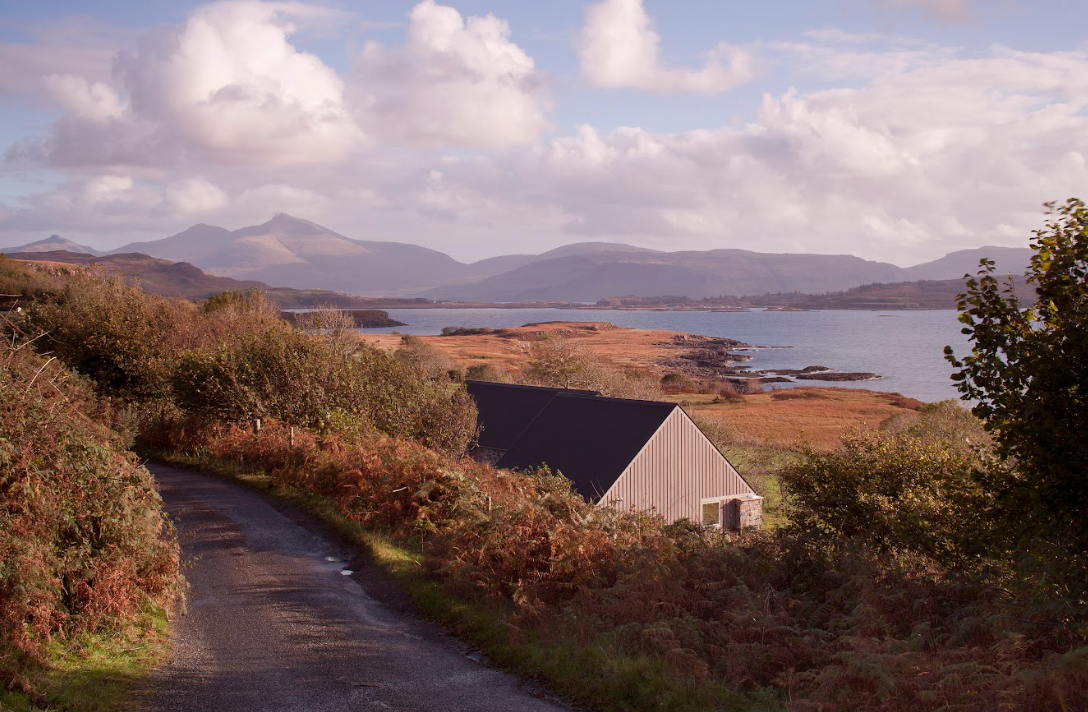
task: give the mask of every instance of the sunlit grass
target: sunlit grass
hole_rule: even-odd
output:
[[[84,634],[67,641],[54,640],[49,649],[52,664],[47,667],[31,667],[27,675],[38,693],[33,699],[22,693],[0,689],[0,710],[15,712],[100,712],[135,709],[133,686],[163,660],[168,651],[168,623],[164,611],[158,609],[144,613],[135,624],[125,630]]]

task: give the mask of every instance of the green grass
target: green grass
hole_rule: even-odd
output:
[[[327,523],[358,545],[410,598],[423,613],[484,653],[493,663],[505,669],[536,680],[555,693],[591,706],[602,712],[703,712],[707,709],[742,712],[785,709],[779,692],[771,690],[740,693],[714,681],[678,677],[664,657],[653,655],[634,655],[622,649],[612,634],[602,634],[574,618],[548,622],[547,626],[513,627],[508,623],[512,608],[505,602],[487,603],[454,598],[424,570],[418,544],[393,539],[387,532],[370,529],[341,515],[332,499],[289,487],[272,487],[269,475],[240,467],[236,464],[203,457],[156,451],[142,453],[150,458],[224,476],[270,492]]]
[[[763,529],[772,530],[788,524],[778,473],[781,469],[802,459],[801,453],[795,449],[790,448],[751,444],[739,445],[729,444],[720,446],[721,452],[738,470],[749,484],[764,498],[763,507]]]
[[[104,712],[111,710],[133,709],[133,686],[163,660],[169,648],[167,618],[163,611],[155,610],[144,613],[138,622],[127,630],[86,634],[67,641],[54,641],[50,647],[51,666],[35,668],[28,673],[40,694],[33,700],[21,693],[0,689],[0,710],[15,712]]]

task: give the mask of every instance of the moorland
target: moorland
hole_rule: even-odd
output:
[[[1044,299],[1026,310],[989,275],[969,282],[960,305],[977,350],[955,366],[965,392],[981,404],[972,412],[954,402],[925,404],[893,394],[802,388],[764,393],[733,374],[686,369],[683,357],[711,346],[722,368],[731,343],[700,344],[688,335],[535,324],[515,333],[383,338],[382,349],[368,343],[336,309],[290,324],[260,291],[227,291],[196,301],[159,296],[86,267],[0,259],[0,292],[18,296],[4,318],[5,342],[0,380],[2,493],[0,647],[4,705],[19,709],[78,707],[94,695],[70,683],[120,631],[129,637],[116,658],[167,639],[153,621],[177,610],[181,585],[176,542],[150,479],[130,450],[259,482],[361,532],[363,540],[397,554],[383,559],[433,613],[505,666],[536,677],[562,694],[602,710],[789,709],[793,710],[1074,709],[1088,705],[1085,532],[1074,483],[1083,476],[1083,444],[1072,434],[1083,428],[1083,361],[1058,359],[1053,344],[1082,348],[1084,333],[1072,327],[1088,305],[1081,271],[1088,252],[1088,213],[1071,202],[1052,231],[1039,235],[1034,281]],[[466,377],[590,389],[618,397],[671,398],[686,403],[706,433],[768,499],[770,527],[738,537],[641,513],[594,508],[557,472],[505,472],[463,456],[474,437],[475,408],[460,385]],[[1016,391],[1003,378],[1025,378],[1033,387]],[[155,660],[144,655],[123,683]],[[1025,418],[1029,412],[1052,414],[1039,424]]]

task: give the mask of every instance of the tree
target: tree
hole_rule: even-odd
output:
[[[973,345],[971,354],[957,359],[950,346],[945,348],[946,359],[957,369],[953,376],[964,398],[973,401],[972,410],[995,436],[998,453],[1012,468],[983,478],[994,493],[997,514],[1017,550],[1063,552],[1078,558],[1088,549],[1088,308],[1088,209],[1083,201],[1070,199],[1061,205],[1046,203],[1047,213],[1056,217],[1034,233],[1028,283],[1036,287],[1038,299],[1034,304],[1023,304],[1016,298],[1010,281],[1002,286],[994,275],[994,262],[983,259],[977,276],[968,280],[966,292],[959,297],[960,320]]]
[[[660,397],[661,391],[659,381],[632,369],[623,369],[605,364],[575,339],[550,337],[536,342],[531,346],[531,357],[524,372],[524,381],[529,384],[549,387],[579,389],[596,391],[608,397],[643,399],[652,400]]]

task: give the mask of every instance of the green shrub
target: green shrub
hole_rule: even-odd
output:
[[[115,279],[108,280],[89,274],[73,276],[57,299],[32,306],[29,322],[63,361],[95,381],[103,393],[153,408],[144,410],[158,414],[176,406],[203,418],[233,420],[272,416],[298,425],[362,437],[377,431],[391,436],[414,439],[441,450],[464,451],[474,435],[475,406],[418,347],[397,359],[364,344],[343,329],[313,334],[293,328],[280,318],[279,310],[259,292],[227,292],[209,297],[199,308],[189,302],[155,296]]]
[[[673,394],[698,392],[700,388],[698,384],[685,374],[671,372],[666,374],[661,378],[660,383],[663,390],[667,393]]]
[[[470,328],[472,327],[458,327],[446,326],[441,331],[441,336],[466,336],[489,335],[500,335],[506,332],[502,329],[494,329],[486,327]]]
[[[187,301],[149,295],[137,286],[126,285],[120,278],[104,279],[95,275],[80,273],[70,278],[57,299],[33,304],[28,310],[31,327],[45,334],[39,347],[53,352],[71,367],[95,380],[105,393],[129,399],[148,402],[169,401],[172,371],[178,354],[198,338],[195,306]]]
[[[415,363],[400,361],[372,347],[359,345],[354,353],[346,354],[327,338],[304,333],[276,320],[261,332],[242,336],[213,348],[192,350],[181,354],[172,382],[179,407],[204,418],[234,421],[271,417],[318,430],[348,433],[358,437],[377,431],[390,436],[414,439],[441,450],[464,452],[475,431],[475,409],[469,398],[443,375],[436,377]]]
[[[954,451],[940,442],[908,434],[894,435],[879,431],[845,437],[842,450],[829,452],[807,451],[804,461],[784,469],[780,478],[786,493],[789,518],[794,529],[829,540],[862,539],[878,551],[905,551],[923,554],[950,565],[964,562],[974,553],[978,542],[969,538],[978,532],[970,527],[981,511],[982,493],[971,476],[982,460],[969,451]]]

